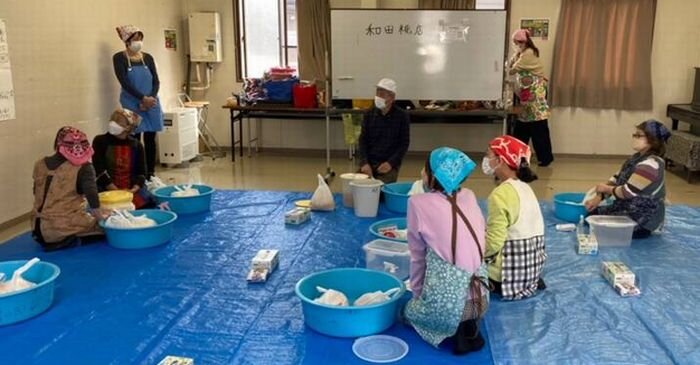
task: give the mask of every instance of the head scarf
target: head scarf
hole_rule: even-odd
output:
[[[645,126],[645,132],[646,132],[652,135],[657,139],[661,141],[666,142],[670,138],[671,134],[669,130],[661,122],[651,119],[644,122]]]
[[[124,25],[122,26],[116,27],[116,32],[117,30],[118,35],[123,42],[125,43],[135,34],[140,32],[143,37],[143,33],[139,28],[132,25]]]
[[[513,41],[522,42],[527,42],[528,37],[529,35],[529,31],[525,29],[517,29],[512,35],[512,37]]]
[[[453,148],[445,147],[441,147],[431,152],[429,160],[431,169],[434,177],[444,189],[445,192],[448,196],[457,191],[460,185],[473,171],[476,165],[467,155],[460,151]]]
[[[90,161],[94,153],[94,151],[89,142],[85,133],[76,128],[67,126],[60,129],[56,136],[55,145],[56,151],[68,160],[72,164],[76,166],[82,165]]]
[[[505,163],[512,169],[517,169],[520,164],[521,159],[525,158],[528,164],[530,163],[531,151],[528,145],[513,137],[508,135],[504,135],[493,139],[489,144],[489,148]]]
[[[113,121],[123,127],[126,131],[131,132],[136,129],[142,120],[142,117],[136,113],[128,109],[116,109],[112,114],[109,121]]]

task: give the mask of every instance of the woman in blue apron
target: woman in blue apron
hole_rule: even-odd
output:
[[[117,27],[117,32],[121,40],[125,43],[126,49],[117,53],[113,57],[114,70],[122,88],[120,96],[120,103],[124,109],[135,111],[142,117],[142,121],[135,131],[137,139],[141,139],[142,133],[146,158],[147,178],[154,176],[156,160],[156,133],[163,129],[163,115],[159,99],[157,95],[159,90],[159,80],[154,60],[150,54],[141,51],[143,43],[143,33],[137,27],[130,25]]]
[[[410,280],[413,299],[408,302],[404,314],[407,321],[423,339],[436,347],[447,338],[453,338],[453,354],[460,355],[480,350],[485,344],[479,332],[478,322],[487,309],[489,296],[487,268],[483,259],[485,240],[485,221],[473,192],[468,189],[461,189],[460,185],[471,173],[476,165],[468,156],[458,150],[443,147],[435,150],[431,153],[423,172],[423,180],[427,193],[415,195],[409,199],[407,216],[408,226],[408,241],[411,257],[411,275]]]

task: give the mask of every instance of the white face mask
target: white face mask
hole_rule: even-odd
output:
[[[495,167],[491,167],[490,162],[491,159],[488,157],[484,157],[482,161],[482,170],[485,175],[489,176],[493,176],[495,173],[496,169]]]
[[[142,49],[143,43],[143,41],[132,41],[129,46],[129,49],[133,52],[138,52]]]
[[[379,109],[384,109],[386,106],[386,100],[380,97],[376,96],[375,95],[374,100],[375,106]]]
[[[113,121],[110,121],[108,125],[108,130],[109,134],[116,136],[121,135],[125,130],[125,128],[124,128],[117,123]]]

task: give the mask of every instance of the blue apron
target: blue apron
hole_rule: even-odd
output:
[[[157,102],[155,106],[146,111],[140,110],[139,105],[141,101],[122,88],[120,96],[120,102],[123,108],[128,109],[135,112],[143,118],[141,122],[134,133],[151,132],[160,132],[163,128],[163,115],[159,98],[156,96]],[[153,75],[143,60],[141,65],[132,65],[128,55],[125,55],[129,63],[127,74],[129,81],[134,88],[144,95],[151,95],[153,84]]]

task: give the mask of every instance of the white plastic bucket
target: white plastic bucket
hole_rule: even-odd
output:
[[[343,204],[344,206],[349,208],[353,207],[353,190],[350,184],[352,181],[357,180],[368,179],[369,177],[368,175],[360,173],[346,173],[339,176],[342,182]]]
[[[366,217],[368,218],[377,216],[379,204],[382,182],[378,180],[370,179],[362,179],[358,180],[354,180],[350,182],[353,192],[353,199],[355,215],[358,217]]]

